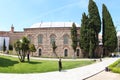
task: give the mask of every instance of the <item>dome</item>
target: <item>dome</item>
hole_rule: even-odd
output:
[[[53,27],[72,27],[73,22],[41,22],[39,23],[34,24],[29,28],[40,28]],[[76,23],[75,22],[76,26],[76,27],[80,27],[80,25]]]

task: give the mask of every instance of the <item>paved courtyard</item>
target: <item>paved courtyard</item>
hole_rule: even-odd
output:
[[[97,73],[98,73],[104,70],[106,66],[107,66],[119,59],[120,58],[109,58],[107,59],[106,59],[101,62],[97,62],[97,63],[82,67],[72,69],[60,72],[58,71],[45,73],[41,73],[27,74],[12,74],[0,73],[0,80],[85,80],[86,78],[96,74]]]
[[[102,72],[98,74],[87,79],[85,80],[120,80],[120,74],[115,73],[111,72],[102,71]]]

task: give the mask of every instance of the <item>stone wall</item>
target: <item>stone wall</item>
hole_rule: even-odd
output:
[[[64,52],[66,48],[68,51],[68,56],[66,57],[72,57],[74,56],[74,52],[71,46],[72,41],[71,40],[71,32],[70,34],[71,30],[70,32],[71,28],[69,27],[56,27],[58,28],[54,27],[55,28],[51,27],[53,28],[28,28],[24,29],[25,31],[25,35],[27,36],[31,36],[32,38],[31,42],[34,43],[37,49],[37,52],[35,54],[37,57],[39,54],[39,49],[43,50],[41,52],[42,54],[40,55],[46,57],[50,57],[54,56],[52,49],[52,44],[50,42],[50,37],[51,35],[55,35],[55,39],[57,47],[56,52],[59,57],[64,57]],[[43,35],[43,42],[42,44],[38,44],[38,35]],[[63,41],[64,41],[63,38],[64,35],[68,35],[68,44],[64,44]],[[80,53],[79,57],[82,57],[81,52],[80,50]],[[80,49],[78,46],[79,51]],[[79,27],[78,30],[79,32]]]
[[[35,56],[50,57],[55,57],[55,55],[53,53],[52,48],[52,44],[50,42],[50,36],[53,35],[55,36],[55,39],[57,47],[56,52],[59,58],[60,57],[65,57],[65,51],[66,49],[68,54],[66,57],[72,57],[74,56],[74,52],[71,46],[72,43],[71,38],[71,27],[55,27],[39,28],[25,28],[23,32],[18,32],[14,31],[14,29],[12,26],[11,31],[0,31],[0,36],[3,37],[9,37],[10,39],[10,44],[14,45],[12,44],[14,44],[16,40],[20,39],[24,36],[28,36],[26,37],[30,38],[31,43],[34,44],[37,50],[33,55]],[[42,44],[38,44],[38,35],[40,35],[40,33],[43,37],[43,41]],[[68,44],[64,44],[64,40],[63,36],[66,35],[68,36]],[[81,51],[78,45],[77,49],[79,49],[79,56],[77,57],[82,57]],[[39,55],[39,51],[41,48],[41,55]],[[78,28],[78,35],[79,37],[79,32],[80,28]]]
[[[14,45],[14,44],[17,40],[22,38],[24,36],[24,32],[15,32],[11,33],[10,31],[9,35],[10,39],[10,44]]]

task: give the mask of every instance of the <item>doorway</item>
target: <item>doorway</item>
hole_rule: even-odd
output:
[[[80,50],[78,48],[77,50],[77,54],[76,54],[78,58],[80,56],[79,52],[80,54]]]
[[[43,50],[39,49],[39,53],[38,56],[40,57],[42,55],[42,51]]]
[[[64,56],[67,57],[68,55],[68,50],[66,48],[64,51]]]

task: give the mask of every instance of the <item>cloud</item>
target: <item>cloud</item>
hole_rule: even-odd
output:
[[[46,12],[40,14],[40,16],[38,16],[35,18],[33,19],[36,19],[45,18],[45,17],[55,13],[64,12],[64,11],[72,9],[74,6],[74,8],[87,9],[88,4],[88,0],[79,0],[76,2],[72,3],[62,6],[61,6],[58,8],[53,9]]]

